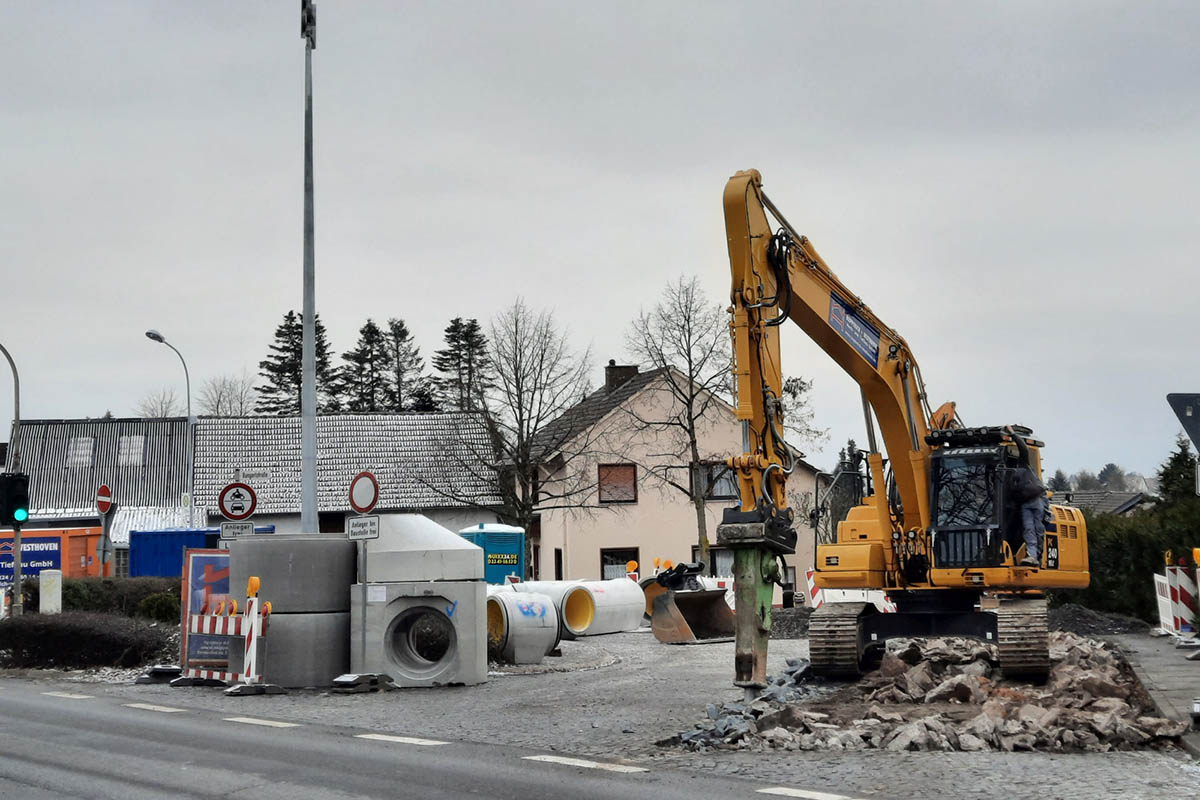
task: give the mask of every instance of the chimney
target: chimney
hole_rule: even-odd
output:
[[[605,369],[605,383],[606,391],[612,392],[633,377],[638,374],[639,370],[638,365],[624,365],[618,366],[614,359],[610,359]]]

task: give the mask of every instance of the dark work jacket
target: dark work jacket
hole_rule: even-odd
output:
[[[1030,463],[1030,455],[1026,444],[1018,434],[1013,436],[1020,455],[1021,462],[1010,473],[1008,481],[1008,490],[1010,498],[1017,503],[1025,503],[1041,496],[1045,493],[1045,487],[1034,471]]]

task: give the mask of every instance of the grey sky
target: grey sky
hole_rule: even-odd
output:
[[[338,353],[348,350],[364,318],[404,317],[429,356],[451,316],[487,317],[517,297],[555,310],[581,347],[592,345],[597,382],[607,358],[623,359],[623,330],[674,275],[698,274],[716,303],[727,297],[729,280],[720,199],[726,178],[739,168],[760,168],[769,194],[847,283],[908,340],[919,357],[934,403],[955,398],[968,425],[1023,421],[1047,440],[1049,467],[1097,469],[1109,460],[1150,474],[1170,450],[1178,426],[1164,400],[1166,392],[1197,390],[1193,267],[1200,179],[1200,6],[1190,3],[638,3],[324,2],[315,56],[317,305]],[[26,3],[6,7],[0,55],[7,90],[0,111],[0,339],[19,361],[27,417],[127,416],[147,391],[183,383],[175,354],[142,336],[156,326],[186,355],[196,387],[205,377],[256,368],[285,309],[300,308],[303,58],[295,0],[265,3]],[[862,439],[857,387],[793,327],[783,337],[785,369],[814,377],[817,422],[832,429],[832,444],[812,459],[828,466],[847,435]],[[0,369],[0,419],[11,419],[10,381]]]

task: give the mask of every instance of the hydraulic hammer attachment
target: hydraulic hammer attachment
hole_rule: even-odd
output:
[[[736,612],[735,685],[745,688],[748,695],[754,690],[766,688],[766,662],[774,584],[782,580],[778,556],[794,552],[796,537],[794,530],[770,523],[756,522],[725,522],[717,527],[717,544],[734,549],[734,575]],[[733,509],[726,509],[726,519],[742,517],[741,513]]]
[[[726,602],[724,590],[702,590],[696,577],[704,571],[704,563],[684,563],[660,573],[653,581],[656,592],[646,591],[652,605],[651,628],[658,641],[670,644],[691,644],[729,640],[734,636],[735,618],[732,610]]]

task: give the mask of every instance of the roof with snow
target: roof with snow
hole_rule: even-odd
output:
[[[350,511],[348,495],[350,481],[362,470],[372,471],[380,486],[379,511],[414,511],[443,508],[501,505],[494,471],[485,463],[490,449],[487,429],[480,414],[454,412],[319,416],[317,420],[318,456],[318,511]],[[199,419],[196,435],[195,497],[197,506],[216,513],[218,492],[234,479],[234,471],[241,468],[244,481],[256,490],[258,514],[299,512],[301,481],[301,418],[258,416],[254,417]]]

